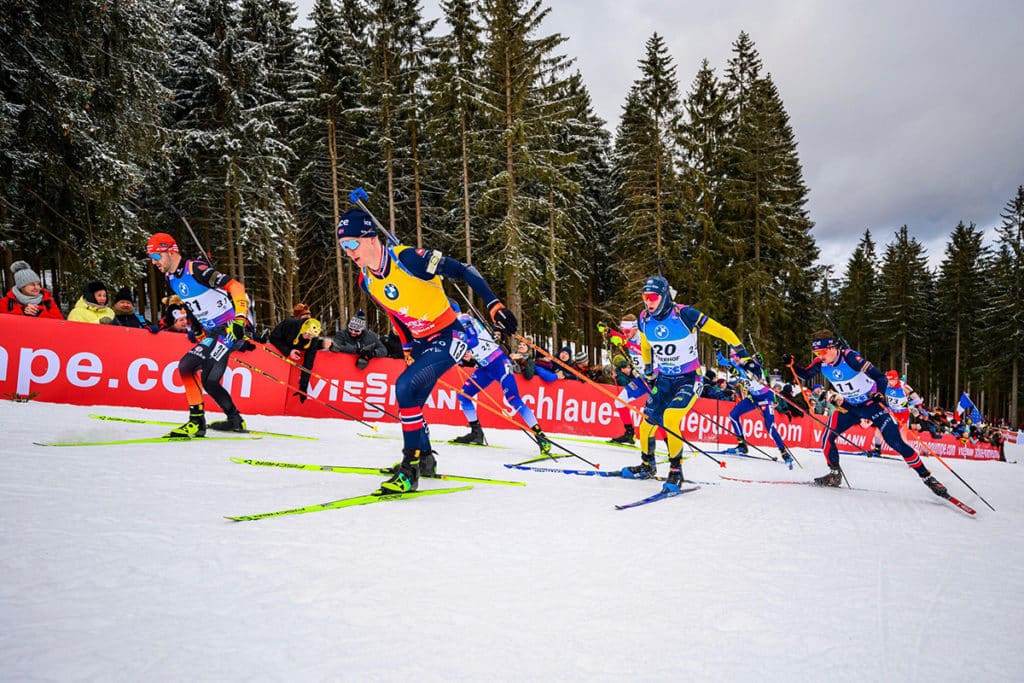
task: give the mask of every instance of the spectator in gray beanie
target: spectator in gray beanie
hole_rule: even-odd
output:
[[[50,292],[43,288],[39,275],[35,273],[26,261],[17,261],[12,264],[11,269],[14,279],[14,285],[0,301],[0,314],[8,314],[21,315],[32,317],[43,317],[62,320],[63,316],[56,301]]]
[[[324,347],[332,352],[347,353],[357,355],[356,365],[359,370],[364,369],[368,364],[371,358],[387,357],[387,350],[377,334],[367,329],[365,313],[360,309],[350,320],[346,329],[338,331],[334,336],[333,340],[324,340]]]

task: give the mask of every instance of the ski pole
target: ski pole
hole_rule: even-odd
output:
[[[499,407],[492,408],[480,402],[481,406],[488,409],[504,418],[526,434],[535,443],[539,446],[539,441],[534,434],[505,414]],[[596,469],[600,469],[600,465],[592,462],[574,452],[560,443],[548,437],[548,441],[554,446],[556,446],[564,451],[568,454],[578,459]],[[481,386],[470,375],[469,381],[473,383],[484,396],[495,403],[497,407],[497,400],[487,394]],[[457,390],[459,394],[471,400],[471,398],[460,390]],[[456,369],[461,378],[461,369]]]
[[[383,226],[383,225],[367,207],[364,201],[370,199],[365,190],[360,186],[351,191],[348,196],[350,202],[355,204],[369,215],[371,219],[379,230],[384,233],[390,243],[394,245],[398,245],[399,241],[396,236]]]
[[[680,434],[672,430],[663,424],[658,424],[651,422],[651,424],[661,427],[668,433],[679,439],[695,451],[704,455],[716,463],[722,468],[726,468],[726,463],[716,458],[691,442]],[[617,396],[606,390],[603,387],[570,366],[562,366],[566,369],[585,382],[594,387],[617,403],[619,401]],[[522,335],[516,334],[515,337],[524,342],[529,346],[551,360],[557,360],[554,356]],[[647,419],[641,411],[631,404],[627,404],[630,410],[644,419]]]
[[[195,242],[201,253],[212,266],[212,256],[208,251],[204,249],[201,243],[191,227],[187,219],[183,213],[173,205],[169,205],[171,210],[183,223]]]
[[[329,382],[329,379],[301,365],[289,358],[279,353],[274,349],[268,345],[263,345],[261,348],[275,357],[297,368],[313,377]],[[383,407],[360,398],[356,397],[365,406],[382,413],[400,422],[398,415],[391,413]]]
[[[913,435],[918,444],[922,446],[930,455],[938,460],[942,464],[962,482],[969,489],[993,511],[996,509],[968,483],[949,465],[945,461],[945,460],[936,453],[916,434]],[[895,420],[895,418],[887,406],[883,406],[888,414]],[[908,432],[914,433],[908,428]]]
[[[349,419],[353,420],[365,426],[370,428],[374,431],[379,431],[377,426],[366,422],[336,407],[329,403],[311,395],[297,388],[259,368],[233,356],[230,358],[238,364],[255,372],[270,380],[278,383],[290,390],[292,390],[317,402]]]

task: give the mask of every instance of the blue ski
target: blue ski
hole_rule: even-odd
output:
[[[689,486],[678,490],[670,491],[662,491],[643,499],[634,502],[614,506],[619,510],[632,508],[655,502],[677,496],[683,494],[699,490],[701,486]]]
[[[622,470],[596,470],[574,469],[529,466],[520,464],[505,464],[505,468],[520,470],[543,472],[560,473],[570,475],[622,478]],[[697,481],[686,479],[685,483],[692,483],[704,485],[718,485],[718,482]],[[642,479],[634,479],[637,481],[665,481],[665,477],[659,476]]]
[[[521,464],[505,464],[504,466],[510,469],[559,473],[584,476],[615,477],[621,477],[621,470],[608,471],[592,469],[588,470],[529,466]]]

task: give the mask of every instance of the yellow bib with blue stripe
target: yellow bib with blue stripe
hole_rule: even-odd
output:
[[[456,319],[456,314],[452,308],[442,286],[443,278],[435,275],[428,280],[422,279],[405,270],[398,257],[408,246],[386,247],[390,262],[385,269],[385,273],[379,277],[367,268],[361,269],[366,290],[379,305],[392,313],[396,319],[407,327],[415,338],[427,337],[452,324]]]

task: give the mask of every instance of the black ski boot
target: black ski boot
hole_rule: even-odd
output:
[[[737,444],[735,450],[738,454],[747,455],[749,451],[748,447],[743,439],[739,439]]]
[[[622,478],[639,479],[647,479],[655,477],[657,472],[656,460],[653,454],[644,453],[642,456],[642,461],[640,465],[626,467],[622,469],[621,474]]]
[[[828,474],[814,479],[814,483],[819,486],[832,487],[840,487],[842,484],[842,471],[837,468],[832,468]]]
[[[248,432],[246,425],[242,417],[237,411],[226,415],[226,420],[215,421],[209,424],[209,428],[214,430],[231,432],[244,433]]]
[[[684,480],[681,468],[681,457],[678,456],[670,459],[669,464],[669,471],[668,476],[662,488],[662,493],[676,493],[680,492],[680,487]]]
[[[934,493],[938,496],[944,498],[948,498],[949,496],[948,492],[945,486],[935,479],[934,476],[930,475],[923,479],[923,483]]]
[[[470,444],[483,446],[487,444],[479,421],[473,421],[469,423],[471,431],[464,435],[451,440],[452,443],[463,444]]]
[[[169,438],[180,438],[184,439],[204,437],[206,433],[206,425],[204,409],[202,405],[190,405],[189,421],[182,425],[171,430],[166,436]]]
[[[419,470],[420,477],[426,477],[433,478],[437,476],[436,467],[436,451],[433,450],[428,453],[423,454],[420,459]]]
[[[403,460],[395,467],[393,476],[388,480],[382,483],[375,495],[382,495],[406,493],[414,491],[418,488],[420,457],[420,451],[416,449],[403,449]]]
[[[630,445],[634,444],[635,436],[634,428],[632,424],[625,425],[625,430],[623,434],[617,437],[611,438],[608,442]]]
[[[789,469],[793,469],[794,460],[793,456],[791,452],[787,446],[786,448],[780,449],[780,454],[782,458],[784,463],[787,465]]]

